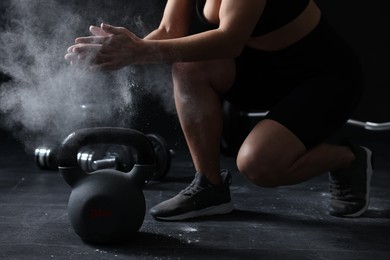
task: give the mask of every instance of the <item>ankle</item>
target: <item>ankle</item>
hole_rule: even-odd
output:
[[[345,149],[344,156],[340,158],[342,158],[342,167],[340,168],[347,169],[351,168],[356,159],[356,157],[353,151],[349,146],[345,146]]]
[[[214,186],[218,186],[222,185],[222,181],[221,177],[219,173],[217,174],[205,174],[202,172],[199,173],[204,177],[205,181],[207,181],[207,183],[212,185]]]

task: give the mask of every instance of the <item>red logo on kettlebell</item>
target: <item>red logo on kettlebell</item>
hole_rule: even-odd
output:
[[[99,209],[94,208],[90,210],[89,218],[93,220],[99,218],[108,218],[113,216],[113,212],[109,210]]]

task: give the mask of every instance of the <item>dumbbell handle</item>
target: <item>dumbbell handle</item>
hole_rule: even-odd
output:
[[[106,169],[115,169],[117,170],[120,166],[121,161],[119,157],[115,156],[114,154],[106,155],[104,158],[93,160],[93,153],[79,153],[78,156],[78,163],[81,169],[85,171],[86,172],[92,172],[97,170]]]
[[[119,168],[119,164],[118,160],[119,160],[116,156],[112,155],[111,156],[101,159],[93,161],[91,167],[93,171],[99,170],[102,169],[117,169]]]
[[[383,131],[390,130],[390,122],[379,123],[371,122],[364,122],[356,120],[350,119],[349,121],[348,119],[348,124],[349,124],[365,128],[366,130],[379,131]]]

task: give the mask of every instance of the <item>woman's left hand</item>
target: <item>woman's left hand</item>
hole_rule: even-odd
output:
[[[76,44],[69,47],[65,56],[65,59],[71,62],[71,64],[81,61],[87,61],[90,65],[91,69],[112,70],[120,69],[132,63],[137,63],[135,59],[141,39],[125,28],[121,27],[116,27],[102,23],[100,27],[92,26],[89,29],[93,36],[82,37],[76,38],[75,42]]]

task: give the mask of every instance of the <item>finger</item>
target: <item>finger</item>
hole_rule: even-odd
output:
[[[90,28],[89,29],[92,34],[96,36],[110,36],[110,34],[106,32],[101,28],[96,26],[90,26]]]
[[[65,60],[71,64],[69,65],[82,64],[83,61],[88,61],[88,63],[90,59],[87,59],[85,55],[84,56],[77,54],[71,53],[67,53],[65,56]]]
[[[96,53],[100,51],[102,47],[102,45],[100,44],[79,44],[72,47],[72,53],[82,54],[83,53]]]
[[[69,47],[68,46],[67,52],[70,53],[74,52],[73,49],[74,51],[74,47],[77,45],[73,45]]]
[[[101,44],[105,41],[107,40],[107,36],[88,36],[86,37],[79,37],[75,39],[75,42],[79,44],[81,43],[88,44]]]
[[[122,27],[115,27],[111,25],[103,23],[101,25],[101,29],[105,32],[109,34],[120,34],[125,33],[126,29]]]
[[[64,58],[66,58],[64,59],[68,61],[75,60],[77,57],[77,55],[73,53],[68,53],[66,54],[65,54]]]
[[[64,60],[71,62],[71,63],[77,60],[78,58],[77,59],[77,54],[72,53],[69,53],[65,54],[64,58],[66,59]]]

